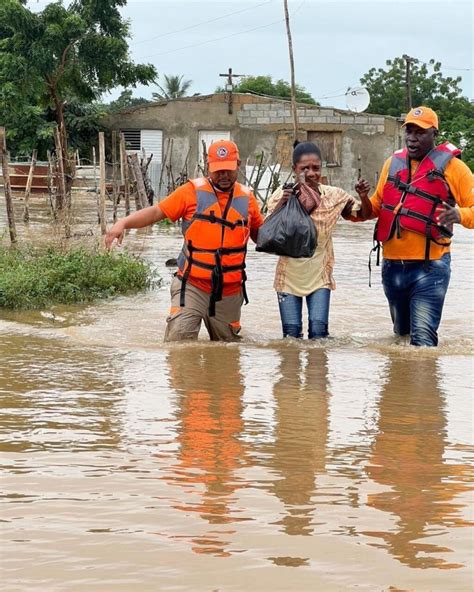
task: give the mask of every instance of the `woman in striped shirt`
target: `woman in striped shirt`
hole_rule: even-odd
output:
[[[292,191],[296,190],[301,204],[305,207],[315,224],[318,236],[318,244],[314,255],[309,258],[298,258],[280,257],[277,265],[274,284],[277,294],[284,337],[303,338],[302,310],[303,301],[305,297],[308,311],[308,336],[310,340],[329,336],[328,327],[330,296],[331,290],[336,289],[332,273],[334,265],[334,254],[332,240],[332,232],[340,215],[346,218],[350,216],[355,202],[353,197],[340,188],[320,184],[322,161],[321,152],[318,146],[310,142],[303,142],[296,145],[293,152],[293,173],[299,181],[293,189],[278,188],[270,198],[268,209],[272,211],[291,195]],[[355,188],[361,200],[361,215],[370,215],[371,210],[368,194],[370,187],[368,181],[360,180]]]

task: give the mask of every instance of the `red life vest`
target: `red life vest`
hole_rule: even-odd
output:
[[[452,158],[460,154],[461,150],[447,142],[432,149],[424,158],[419,165],[412,180],[411,175],[411,165],[406,148],[395,152],[392,157],[388,177],[383,189],[382,203],[375,235],[376,240],[382,243],[392,239],[396,231],[398,239],[402,228],[426,236],[426,245],[425,258],[429,259],[430,241],[449,246],[452,235],[452,230],[437,223],[436,219],[440,212],[444,210],[444,203],[454,205],[454,200],[444,176],[445,169]]]
[[[215,313],[215,303],[222,299],[223,284],[242,282],[244,298],[248,302],[245,287],[246,276],[245,269],[245,258],[249,236],[248,221],[250,190],[239,183],[234,184],[224,211],[222,211],[216,194],[209,180],[205,178],[199,178],[190,181],[194,186],[196,194],[196,211],[191,219],[183,222],[184,246],[178,258],[178,265],[182,279],[180,306],[185,307],[185,289],[187,280],[191,277],[202,280],[210,280],[212,289],[209,312],[212,317]]]

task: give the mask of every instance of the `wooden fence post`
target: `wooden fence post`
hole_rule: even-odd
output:
[[[163,156],[162,161],[160,169],[160,174],[158,188],[158,194],[157,198],[159,202],[161,199],[161,191],[164,174],[165,167],[168,155],[168,152],[170,144],[170,138],[167,138],[167,142],[164,153],[164,158]]]
[[[137,154],[133,153],[130,158],[131,164],[131,168],[133,176],[133,180],[136,182],[136,188],[138,196],[137,205],[137,209],[142,209],[148,206],[148,201],[142,172]]]
[[[59,214],[59,220],[64,223],[65,235],[68,239],[71,235],[69,214],[68,201],[64,165],[64,158],[59,128],[55,127],[55,138],[56,158],[58,165],[58,171],[59,191],[56,196],[57,198],[56,209]]]
[[[106,213],[106,173],[105,150],[105,143],[104,132],[99,132],[99,156],[100,178],[100,192],[99,211],[99,215],[101,230],[101,234],[103,235],[107,232]]]
[[[113,222],[115,223],[117,220],[118,196],[117,185],[117,137],[117,133],[114,129],[112,132],[112,185],[113,207]]]
[[[98,192],[97,177],[97,168],[96,149],[94,145],[92,148],[92,162],[93,168],[94,188],[97,197]]]
[[[25,223],[28,223],[30,219],[29,212],[29,201],[36,163],[37,157],[37,150],[33,150],[29,172],[25,191],[24,204],[24,208],[23,219]]]
[[[58,179],[59,190],[57,196],[56,210],[60,211],[64,208],[66,196],[66,192],[64,170],[64,165],[62,147],[59,130],[56,126],[54,133],[55,141],[57,167],[59,172]]]
[[[127,217],[130,213],[130,195],[129,174],[129,170],[126,149],[125,138],[123,133],[120,133],[120,153],[121,175],[121,181],[123,185],[124,191],[125,213]]]
[[[147,205],[153,205],[154,199],[154,190],[152,186],[151,181],[148,175],[148,169],[153,158],[153,154],[150,154],[147,160],[145,148],[142,148],[142,158],[140,163],[147,199]]]
[[[175,182],[172,169],[172,157],[174,140],[172,137],[170,141],[169,151],[169,155],[168,164],[166,168],[167,172],[168,180],[168,186],[167,188],[168,194],[175,190]]]
[[[14,214],[11,191],[10,177],[9,172],[9,164],[6,146],[5,128],[0,126],[0,156],[3,174],[4,184],[4,189],[6,204],[7,217],[9,229],[10,239],[12,245],[17,242],[17,235]]]
[[[54,220],[57,220],[56,203],[57,183],[57,179],[56,168],[50,151],[47,149],[48,169],[48,179],[47,177],[48,190],[49,204],[51,211],[52,216]]]

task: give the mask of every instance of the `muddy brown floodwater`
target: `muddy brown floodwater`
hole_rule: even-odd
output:
[[[377,268],[371,289],[367,284],[367,258],[371,243],[372,224],[356,225],[341,221],[335,233],[337,289],[331,302],[330,339],[316,343],[281,341],[277,302],[272,286],[275,258],[250,250],[248,261],[250,304],[243,309],[243,342],[230,345],[209,343],[205,334],[197,344],[162,344],[172,270],[163,263],[178,254],[180,239],[177,230],[164,227],[130,234],[124,245],[155,263],[164,280],[157,290],[83,307],[63,307],[31,312],[0,311],[1,481],[1,589],[10,592],[48,591],[100,592],[145,591],[235,592],[248,591],[459,591],[472,589],[472,506],[473,260],[473,244],[468,231],[458,227],[453,249],[453,272],[437,349],[415,349],[394,339]],[[30,230],[20,229],[23,240],[39,241],[50,235],[44,201],[35,197]],[[93,196],[76,197],[77,229],[94,228]]]

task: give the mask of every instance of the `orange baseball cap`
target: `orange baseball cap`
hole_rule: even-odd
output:
[[[209,148],[208,153],[208,164],[209,172],[213,172],[221,170],[237,170],[238,166],[239,154],[237,146],[234,142],[226,140],[220,140],[212,143]]]
[[[436,112],[429,108],[424,106],[420,106],[412,109],[406,116],[403,125],[404,126],[410,123],[414,124],[424,129],[428,129],[432,127],[438,129],[439,124],[438,119]]]

